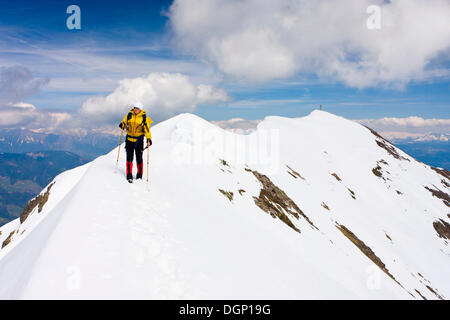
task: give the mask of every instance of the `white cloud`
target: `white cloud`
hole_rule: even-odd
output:
[[[213,86],[209,85],[202,85],[202,84],[197,87],[197,99],[199,104],[210,103],[221,102],[225,102],[230,100],[230,99],[225,90],[221,88],[214,88]]]
[[[435,141],[433,140],[447,141],[450,134],[450,119],[425,119],[420,117],[412,116],[405,118],[393,118],[369,119],[355,120],[359,123],[369,127],[377,131],[384,137],[392,141],[407,139],[412,139],[418,141]]]
[[[23,125],[29,122],[33,119],[33,110],[22,109],[11,107],[13,108],[6,108],[2,107],[4,108],[0,108],[0,127],[7,127],[11,128],[19,125]]]
[[[450,119],[426,119],[419,117],[408,117],[406,118],[394,118],[368,119],[354,120],[357,122],[373,129],[380,133],[384,138],[395,141],[406,139],[411,139],[417,141],[447,141],[450,136]],[[224,129],[238,133],[248,133],[253,131],[262,120],[250,120],[239,118],[233,118],[233,119],[210,122]]]
[[[86,99],[79,109],[73,112],[38,109],[31,104],[21,101],[15,103],[16,97],[11,101],[6,101],[0,104],[0,127],[26,127],[30,129],[46,128],[47,131],[62,129],[66,130],[99,128],[103,129],[108,128],[113,123],[119,122],[129,109],[130,104],[139,101],[143,102],[145,108],[154,120],[162,120],[181,112],[192,112],[199,104],[214,104],[228,101],[229,97],[223,89],[204,84],[196,85],[188,76],[178,73],[152,73],[145,77],[129,78],[120,80],[118,86],[109,94],[105,96],[93,96]],[[19,81],[23,88],[23,81]]]
[[[49,80],[48,78],[36,78],[28,68],[18,65],[16,66],[4,67],[0,69],[0,104],[6,104],[20,107],[24,98],[35,95],[41,91],[42,87],[48,84]]]
[[[66,112],[47,112],[49,113],[45,113],[46,119],[50,128],[53,129],[59,128],[60,125],[66,123],[74,118],[73,117],[72,115]]]
[[[32,109],[36,109],[36,108],[33,104],[22,102],[18,102],[14,103],[8,103],[7,106],[15,107],[17,108]]]
[[[0,74],[0,127],[9,127],[26,126],[31,128],[40,127],[52,128],[62,122],[62,113],[50,113],[44,110],[39,110],[32,104],[23,101],[22,99],[30,97],[40,92],[43,86],[47,85],[49,78],[36,78],[29,69],[23,66],[2,67]]]
[[[413,141],[420,142],[428,142],[435,141],[448,142],[450,137],[450,132],[449,134],[441,133],[421,133],[401,132],[381,132],[380,134],[385,138],[394,142],[400,142],[403,140]]]
[[[80,115],[89,117],[97,120],[102,119],[106,120],[117,119],[128,111],[130,104],[136,101],[141,101],[144,105],[145,109],[150,113],[152,117],[159,119],[170,117],[180,112],[190,112],[194,110],[198,104],[214,103],[227,101],[229,99],[226,93],[223,89],[217,89],[208,85],[200,85],[196,86],[187,76],[177,73],[152,73],[147,76],[130,79],[124,79],[119,82],[119,85],[113,92],[106,96],[97,96],[87,99],[83,104],[79,111]]]
[[[450,119],[425,119],[420,117],[412,116],[413,117],[399,118],[365,119],[357,120],[353,120],[359,123],[375,130],[388,139],[415,139],[419,141],[434,140],[448,141],[446,140],[450,134]],[[233,118],[233,119],[217,121],[210,121],[214,124],[224,129],[240,133],[252,132],[262,120],[250,120],[239,118]]]
[[[32,66],[34,74],[46,75],[52,79],[45,88],[45,92],[50,94],[44,94],[33,98],[33,102],[37,105],[53,108],[67,107],[73,109],[81,105],[88,95],[104,94],[115,89],[121,79],[138,77],[153,72],[163,72],[187,74],[193,82],[216,85],[222,81],[221,76],[210,67],[200,62],[193,57],[166,55],[169,48],[166,44],[165,37],[158,37],[156,41],[149,39],[146,33],[139,33],[140,43],[151,44],[146,46],[136,45],[131,45],[127,42],[111,42],[109,35],[107,40],[98,35],[93,38],[84,36],[70,42],[59,38],[59,35],[51,35],[51,40],[48,34],[33,30],[39,33],[39,37],[31,38],[27,36],[27,29],[5,30],[0,27],[0,66],[13,66],[17,64]],[[129,40],[136,44],[136,37]]]
[[[310,99],[309,100],[305,99],[294,98],[290,99],[245,99],[231,102],[228,107],[235,108],[250,108],[273,107],[280,107],[288,105],[299,105],[308,102],[310,103],[314,101]]]
[[[6,128],[25,127],[28,129],[32,129],[45,128],[46,131],[52,131],[59,128],[62,124],[66,125],[72,118],[72,115],[66,112],[51,111],[33,108],[23,107],[2,107],[0,110],[0,127]]]
[[[423,133],[432,131],[435,132],[439,132],[450,133],[450,119],[425,119],[420,117],[414,116],[404,118],[392,118],[372,119],[368,119],[356,120],[360,123],[370,127],[376,130],[385,131],[403,131]]]
[[[448,77],[449,71],[445,68],[440,69],[429,63],[435,59],[448,59],[450,50],[450,2],[446,0],[394,0],[390,1],[372,0],[319,0],[315,1],[297,0],[262,1],[258,0],[231,1],[225,0],[175,0],[169,11],[170,25],[174,33],[174,43],[184,52],[210,62],[226,74],[255,81],[261,81],[301,74],[314,75],[328,81],[339,80],[350,86],[363,88],[380,84],[402,86],[411,81],[417,81],[438,77]],[[366,26],[368,5],[381,5],[381,30],[369,30]]]
[[[418,141],[435,141],[448,142],[449,140],[450,134],[443,134],[435,135],[431,134],[429,135],[425,135],[415,140]]]
[[[391,132],[379,132],[384,138],[392,141],[408,139],[416,139],[424,136],[424,134],[422,133],[417,133],[405,132],[399,131],[401,132],[393,131]]]

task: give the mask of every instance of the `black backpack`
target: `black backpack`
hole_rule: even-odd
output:
[[[141,125],[144,127],[144,125],[147,129],[148,130],[147,124],[146,121],[146,113],[144,113],[143,116],[143,120]],[[132,112],[130,111],[127,116],[127,122],[131,119],[132,115]]]

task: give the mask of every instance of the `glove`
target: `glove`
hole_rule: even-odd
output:
[[[152,140],[151,139],[147,139],[147,143],[149,147],[150,146],[152,145]]]
[[[119,125],[119,128],[123,129],[124,128],[124,124],[122,121]]]

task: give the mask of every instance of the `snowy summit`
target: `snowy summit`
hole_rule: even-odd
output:
[[[130,184],[125,180],[124,152],[116,168],[117,148],[87,164],[59,175],[24,209],[20,218],[0,228],[0,298],[65,299],[108,299],[112,298],[163,299],[167,298],[252,299],[450,299],[450,172],[418,162],[366,127],[322,111],[315,111],[305,118],[268,117],[249,135],[241,135],[225,131],[192,114],[182,114],[152,127],[153,146],[150,151],[149,184],[145,180]]]

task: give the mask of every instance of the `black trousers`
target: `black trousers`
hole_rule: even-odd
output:
[[[127,137],[125,147],[127,155],[127,162],[133,162],[134,154],[136,154],[136,163],[138,164],[142,164],[143,162],[143,157],[144,139],[144,135],[143,135],[138,138],[136,142],[132,142],[128,140],[128,135]]]

